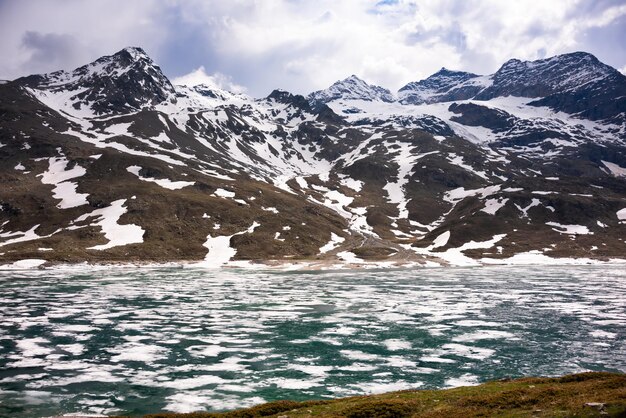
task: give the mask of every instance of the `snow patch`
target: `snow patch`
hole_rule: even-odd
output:
[[[86,248],[96,250],[104,250],[119,246],[139,243],[143,243],[143,236],[145,232],[140,226],[132,224],[119,224],[118,222],[121,217],[126,211],[125,203],[127,199],[120,199],[112,202],[110,206],[101,209],[97,209],[90,213],[82,215],[74,221],[74,223],[84,221],[89,218],[94,217],[99,217],[98,221],[89,226],[100,226],[106,238],[110,241],[106,244]]]
[[[493,185],[483,188],[466,190],[462,187],[457,188],[450,191],[446,192],[444,196],[444,200],[449,202],[455,204],[467,197],[474,196],[479,196],[482,198],[492,195],[500,191],[501,185]]]
[[[484,264],[491,265],[576,265],[599,264],[602,262],[601,261],[584,258],[554,258],[547,256],[540,251],[536,250],[519,253],[511,257],[503,259],[482,258],[480,261]]]
[[[433,240],[433,244],[429,247],[432,249],[442,247],[446,245],[450,237],[450,231],[445,231],[445,232],[441,234]]]
[[[214,193],[215,196],[225,198],[234,198],[235,196],[235,192],[230,191],[220,188],[218,188]]]
[[[509,199],[507,198],[499,198],[497,199],[487,199],[485,202],[485,207],[480,210],[484,212],[493,215],[495,215],[498,210],[506,205],[506,204]]]
[[[53,190],[53,197],[62,201],[56,206],[61,209],[66,209],[88,204],[87,198],[88,194],[79,193],[75,192],[78,186],[76,183],[67,181],[68,180],[82,176],[86,173],[85,169],[77,164],[71,169],[67,170],[68,160],[64,157],[50,157],[48,170],[41,174],[41,182],[44,184],[49,184],[57,186]]]
[[[304,178],[300,176],[298,176],[294,178],[297,184],[298,184],[301,189],[305,189],[308,188],[308,184]]]
[[[533,207],[540,205],[540,200],[536,198],[533,198],[530,203],[530,204],[523,208],[515,203],[516,208],[521,212],[522,212],[522,217],[524,218],[528,218],[528,210],[529,210]]]
[[[446,231],[435,239],[435,240],[431,246],[424,248],[407,247],[418,254],[439,258],[454,266],[475,266],[480,264],[479,262],[463,254],[464,251],[475,249],[486,249],[491,248],[498,242],[504,238],[506,234],[495,235],[492,239],[485,241],[478,242],[474,241],[467,242],[460,247],[454,248],[450,248],[442,252],[432,252],[433,249],[446,245],[450,235],[449,231]]]
[[[355,192],[359,192],[361,191],[364,184],[362,181],[353,179],[349,177],[344,175],[345,176],[340,176],[340,184],[355,191]]]
[[[616,212],[616,215],[620,223],[626,223],[626,208],[624,208]]]
[[[342,260],[348,263],[354,263],[358,264],[359,263],[363,263],[364,261],[356,256],[354,253],[348,251],[344,251],[336,254]]]
[[[410,214],[406,208],[408,203],[405,194],[405,186],[409,181],[410,174],[416,161],[428,155],[438,153],[438,151],[434,151],[416,155],[412,154],[413,148],[410,144],[400,143],[400,149],[394,157],[394,161],[398,166],[397,180],[386,184],[383,189],[387,191],[389,202],[396,204],[399,212],[398,219],[407,219]],[[385,145],[390,153],[393,151],[386,143]]]
[[[175,190],[190,186],[195,184],[195,182],[183,181],[174,181],[167,179],[158,179],[150,177],[142,177],[140,174],[140,170],[143,168],[135,165],[127,167],[127,171],[137,176],[140,180],[148,182],[152,182],[157,184],[162,187],[171,190]]]
[[[609,162],[602,160],[601,161],[606,167],[610,172],[612,175],[617,176],[626,176],[626,168],[620,166],[614,163]]]
[[[477,176],[482,178],[486,180],[488,177],[484,171],[479,171],[475,169],[469,165],[465,163],[463,157],[455,154],[449,154],[448,161],[449,162],[474,174]]]
[[[580,225],[564,225],[554,222],[547,222],[546,225],[552,226],[555,228],[551,228],[555,231],[561,233],[573,235],[591,235],[594,233],[589,231],[588,227]]]
[[[236,254],[237,250],[230,246],[230,240],[233,236],[240,235],[247,233],[252,233],[260,224],[255,221],[247,230],[230,235],[213,237],[208,236],[203,246],[207,248],[208,252],[203,262],[193,264],[192,267],[211,268],[217,268],[221,267],[230,261]]]
[[[319,252],[322,254],[329,252],[338,247],[341,243],[345,241],[345,238],[342,237],[335,234],[335,233],[331,232],[331,240],[326,244],[320,248]]]
[[[49,235],[45,236],[39,236],[35,231],[41,224],[37,224],[30,229],[26,231],[6,232],[0,232],[0,238],[11,238],[5,241],[0,242],[0,247],[16,243],[30,241],[48,237],[60,231],[58,230]]]

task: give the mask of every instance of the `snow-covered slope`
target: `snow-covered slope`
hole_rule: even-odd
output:
[[[574,54],[531,63],[509,62],[493,76],[483,76],[446,70],[401,89],[398,100],[388,90],[368,84],[354,76],[305,97],[278,90],[261,99],[225,91],[214,85],[173,86],[151,59],[139,48],[128,48],[70,72],[31,76],[0,85],[0,178],[5,186],[0,192],[0,261],[33,258],[56,261],[109,260],[204,260],[202,266],[216,266],[233,260],[334,260],[355,263],[370,259],[385,264],[473,263],[482,258],[503,259],[534,250],[550,256],[614,257],[623,255],[626,225],[620,215],[626,207],[626,152],[621,92],[623,76],[586,55]],[[577,106],[592,103],[582,111],[570,110],[570,98],[577,98]]]

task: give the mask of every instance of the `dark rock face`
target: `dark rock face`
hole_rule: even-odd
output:
[[[459,104],[454,103],[449,106],[448,110],[461,116],[453,116],[451,120],[470,126],[480,126],[485,127],[497,132],[501,132],[512,129],[516,123],[516,118],[502,110],[489,108],[472,103]]]
[[[273,90],[267,99],[272,99],[280,103],[288,104],[307,112],[311,113],[312,111],[310,104],[304,96],[300,95],[294,95],[288,92],[280,90]]]
[[[529,103],[535,106],[543,106],[569,113],[575,114],[582,118],[592,120],[606,120],[612,123],[619,124],[624,123],[624,114],[626,107],[626,77],[619,72],[615,72],[600,80],[589,82],[587,86],[568,92],[555,92],[541,99]]]

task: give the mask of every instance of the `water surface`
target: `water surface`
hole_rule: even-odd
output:
[[[499,378],[532,375],[559,375],[587,370],[626,371],[626,271],[622,266],[542,267],[533,268],[498,267],[302,273],[279,273],[240,271],[211,271],[180,269],[132,269],[0,272],[0,416],[33,417],[70,413],[141,414],[165,410],[181,411],[229,409],[284,398],[295,399],[326,398],[413,388],[439,388],[476,383]]]

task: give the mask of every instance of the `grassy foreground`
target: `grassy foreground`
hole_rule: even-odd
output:
[[[555,378],[528,378],[490,382],[478,386],[439,390],[408,390],[377,395],[353,397],[333,400],[296,402],[290,401],[278,401],[260,405],[251,408],[221,413],[209,413],[203,412],[182,414],[162,413],[149,415],[144,418],[244,418],[267,417],[335,417],[358,418],[378,417],[389,418],[418,417],[483,417],[487,416],[510,417],[593,417],[597,416],[626,417],[626,374],[590,372]]]

